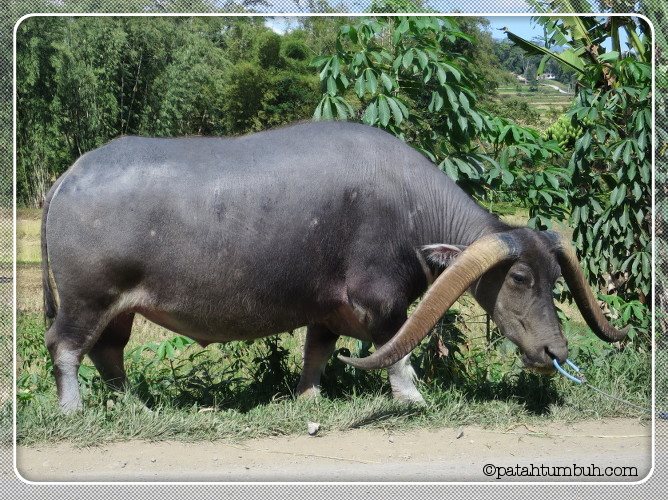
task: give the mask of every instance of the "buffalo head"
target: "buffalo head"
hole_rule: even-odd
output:
[[[392,339],[367,358],[340,358],[351,365],[365,369],[376,369],[391,365],[409,353],[429,332],[440,318],[468,288],[475,298],[490,315],[503,334],[519,347],[525,366],[540,371],[552,371],[554,358],[563,364],[568,355],[568,343],[561,331],[552,296],[553,287],[559,275],[563,276],[586,322],[596,335],[610,343],[625,338],[626,331],[613,328],[604,317],[591,290],[586,282],[575,254],[570,245],[553,231],[536,232],[526,228],[516,228],[503,232],[483,236],[467,247],[459,249],[445,244],[447,258],[431,257],[447,266],[429,289],[413,313]],[[435,253],[443,251],[436,245],[426,248],[427,252]]]

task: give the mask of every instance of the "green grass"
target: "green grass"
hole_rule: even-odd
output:
[[[567,94],[562,94],[557,90],[540,83],[538,91],[531,92],[528,85],[510,85],[499,87],[497,90],[495,100],[498,106],[516,100],[529,104],[531,112],[537,114],[537,119],[531,119],[527,122],[528,117],[521,113],[511,118],[521,123],[538,128],[540,130],[545,130],[554,122],[557,116],[570,107],[574,96]],[[567,91],[567,86],[558,82],[550,81],[549,84],[558,86]],[[512,109],[505,110],[506,113],[513,113]]]
[[[644,419],[649,416],[621,403],[601,397],[562,378],[535,375],[522,370],[518,358],[505,342],[488,347],[469,334],[469,346],[458,358],[463,367],[451,380],[440,375],[452,368],[445,359],[434,377],[423,376],[420,389],[428,403],[426,408],[414,408],[391,401],[385,375],[380,373],[357,373],[333,358],[328,365],[323,381],[323,397],[315,401],[295,399],[293,393],[300,367],[299,343],[294,335],[284,335],[277,340],[281,370],[272,367],[265,362],[273,356],[267,342],[216,344],[204,349],[192,344],[176,349],[171,358],[158,360],[153,350],[141,350],[147,343],[130,348],[125,357],[131,389],[125,394],[111,392],[101,382],[89,362],[82,367],[80,378],[85,404],[85,412],[72,416],[61,416],[58,410],[50,362],[43,344],[43,322],[37,313],[21,313],[18,327],[19,373],[18,438],[21,445],[65,440],[82,445],[130,439],[159,440],[169,439],[186,440],[240,439],[283,434],[303,434],[308,421],[320,421],[323,431],[342,430],[365,426],[399,430],[417,427],[437,427],[473,424],[491,427],[508,427],[519,423],[536,424],[547,420],[572,421],[624,416]],[[650,397],[650,355],[646,351],[630,348],[622,350],[603,344],[582,327],[576,325],[570,329],[572,359],[585,368],[590,383],[618,397],[648,408]],[[348,350],[355,350],[354,344],[348,340]],[[414,352],[419,357],[425,344]]]
[[[237,439],[284,434],[304,434],[307,421],[319,421],[324,432],[366,426],[399,429],[475,424],[499,428],[554,420],[565,421],[618,416],[649,418],[646,414],[615,401],[609,400],[562,378],[539,376],[523,371],[514,346],[498,334],[486,331],[483,311],[468,297],[461,298],[450,318],[457,327],[445,326],[441,338],[454,341],[446,358],[437,356],[437,337],[431,336],[414,351],[414,365],[421,376],[420,389],[428,404],[425,408],[413,408],[391,401],[385,372],[359,372],[332,358],[323,377],[323,397],[316,401],[294,399],[293,391],[299,376],[304,329],[267,340],[210,345],[205,349],[186,341],[138,316],[125,355],[131,390],[124,394],[112,393],[103,384],[87,359],[79,372],[86,411],[65,417],[58,410],[50,360],[44,345],[44,325],[41,310],[41,282],[39,266],[25,251],[24,241],[39,240],[39,211],[19,212],[18,234],[21,263],[18,267],[18,437],[21,444],[67,441],[82,445],[129,439],[161,440],[166,439],[191,440]],[[590,383],[616,396],[647,408],[650,400],[650,353],[641,345],[630,344],[622,350],[596,339],[584,324],[575,306],[559,304],[569,320],[565,326],[573,360],[585,368]],[[527,214],[505,205],[498,207],[506,221],[524,225]],[[360,343],[343,337],[336,347],[358,354]],[[11,415],[9,403],[0,418]],[[668,376],[659,383],[668,387]]]
[[[41,209],[23,208],[17,210],[17,215],[18,221],[16,229],[17,247],[17,263],[22,264],[32,264],[41,262],[40,236],[41,216]]]

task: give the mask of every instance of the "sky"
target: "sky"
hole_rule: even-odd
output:
[[[488,16],[487,18],[490,22],[489,28],[494,39],[507,39],[501,28],[507,27],[509,31],[525,39],[531,40],[535,37],[542,38],[543,34],[542,27],[533,22],[530,16]]]

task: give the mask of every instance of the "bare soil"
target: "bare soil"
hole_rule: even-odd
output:
[[[499,481],[496,473],[489,477],[482,471],[486,464],[502,467],[530,466],[599,468],[602,474],[606,467],[637,467],[637,477],[507,477],[503,480],[526,481],[640,481],[649,473],[651,466],[651,423],[630,419],[611,419],[603,421],[585,421],[573,424],[548,423],[535,428],[524,425],[504,430],[495,430],[473,427],[393,432],[361,429],[339,433],[329,433],[322,429],[316,436],[305,435],[256,439],[240,442],[158,442],[128,441],[87,448],[79,448],[66,444],[19,447],[17,451],[17,468],[23,478],[32,481],[309,481],[379,481],[384,482],[473,481]]]

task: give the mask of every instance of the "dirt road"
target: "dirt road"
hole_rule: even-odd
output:
[[[236,444],[225,442],[186,443],[176,442],[151,443],[135,441],[110,444],[92,448],[78,448],[65,444],[19,448],[17,452],[18,469],[25,479],[35,481],[435,481],[497,481],[498,469],[492,469],[492,476],[484,475],[483,466],[509,467],[518,472],[517,466],[571,467],[575,464],[586,469],[596,465],[603,474],[606,467],[637,467],[637,477],[505,477],[506,480],[541,481],[640,481],[651,469],[651,424],[629,419],[615,419],[605,421],[587,421],[569,425],[551,423],[538,427],[521,426],[505,430],[491,430],[474,427],[389,433],[378,430],[357,430],[340,433],[321,432],[315,436],[280,437],[251,440]]]

